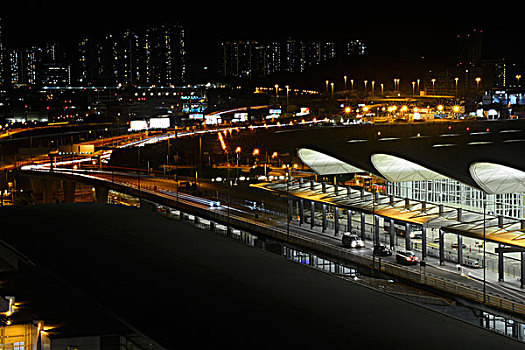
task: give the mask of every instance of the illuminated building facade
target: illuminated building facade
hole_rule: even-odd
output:
[[[51,345],[50,340],[40,324],[27,323],[29,324],[9,325],[0,327],[0,349],[21,350],[47,350],[51,349]]]
[[[5,76],[5,56],[3,38],[3,24],[1,16],[0,18],[0,86],[2,86],[6,83],[4,82]]]
[[[433,203],[442,203],[479,211],[483,211],[484,203],[485,202],[487,213],[491,215],[501,215],[506,217],[519,218],[524,218],[523,193],[507,193],[487,194],[484,200],[484,192],[451,179],[435,179],[437,180],[419,181],[411,181],[394,183],[386,181],[385,186],[385,194],[390,194],[395,196]]]
[[[219,44],[218,66],[219,74],[225,77],[246,79],[263,78],[279,72],[294,73],[300,73],[329,60],[334,59],[338,54],[349,56],[363,55],[366,47],[362,41],[357,40],[339,45],[331,41],[303,41],[289,38],[283,42],[272,41],[268,42],[263,42],[252,40],[242,40],[224,41]]]
[[[185,32],[180,24],[165,24],[157,26],[150,26],[140,32],[133,31],[128,29],[119,34],[107,34],[100,41],[92,38],[85,38],[79,41],[76,54],[77,84],[84,86],[111,85],[166,86],[179,85],[186,82],[186,59]]]

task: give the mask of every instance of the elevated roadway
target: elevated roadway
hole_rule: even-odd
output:
[[[462,284],[457,283],[458,274],[443,270],[437,275],[428,270],[423,275],[418,267],[405,267],[392,262],[384,261],[378,266],[374,255],[359,253],[340,247],[340,237],[325,239],[304,227],[289,228],[284,217],[261,212],[255,217],[253,211],[222,203],[219,207],[215,206],[216,201],[192,196],[178,192],[174,181],[147,177],[139,177],[135,174],[121,174],[93,171],[76,171],[69,169],[55,168],[53,172],[39,168],[25,168],[24,172],[33,176],[43,176],[60,177],[72,181],[80,181],[90,183],[98,192],[97,197],[100,202],[105,202],[110,189],[140,198],[143,204],[153,203],[152,210],[157,205],[177,209],[195,216],[206,220],[285,242],[336,260],[342,263],[360,266],[368,271],[378,271],[405,281],[453,295],[458,295],[469,300],[515,315],[525,315],[525,301],[507,293],[496,284],[483,291],[478,281],[464,279]]]

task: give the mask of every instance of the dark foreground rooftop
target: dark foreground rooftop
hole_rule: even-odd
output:
[[[524,344],[425,308],[290,261],[268,252],[242,245],[227,238],[161,217],[151,212],[125,207],[77,203],[21,207],[5,207],[0,209],[0,238],[15,247],[39,266],[52,273],[148,336],[169,350],[191,343],[193,348],[292,348],[298,347],[393,349],[420,347],[427,349],[523,349]],[[107,314],[93,309],[92,313],[75,315],[96,322]],[[48,310],[37,316],[53,318],[52,311]],[[108,327],[115,327],[108,320]]]

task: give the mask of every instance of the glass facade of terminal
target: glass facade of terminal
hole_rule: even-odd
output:
[[[483,192],[454,180],[450,179],[438,179],[434,180],[422,181],[399,182],[395,183],[391,182],[385,182],[385,193],[400,197],[440,204],[444,204],[461,207],[478,211],[483,211],[483,207],[484,196]],[[506,193],[504,194],[490,194],[486,195],[486,213],[493,215],[500,215],[513,218],[524,218],[523,207],[523,193]]]

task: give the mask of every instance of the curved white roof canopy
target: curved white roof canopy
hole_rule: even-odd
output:
[[[505,193],[514,193],[525,192],[525,172],[512,168],[494,163],[484,162],[476,162],[470,165],[469,171],[472,177],[479,186],[486,192],[490,194]]]
[[[382,174],[385,179],[391,182],[396,182],[417,181],[428,180],[445,179],[447,177],[426,168],[422,166],[399,157],[385,154],[372,154],[371,159],[372,163],[377,170]]]
[[[350,173],[365,172],[360,169],[339,160],[333,157],[320,152],[309,149],[303,148],[298,150],[298,155],[302,162],[304,163],[311,169],[320,175],[326,175],[345,174]]]

